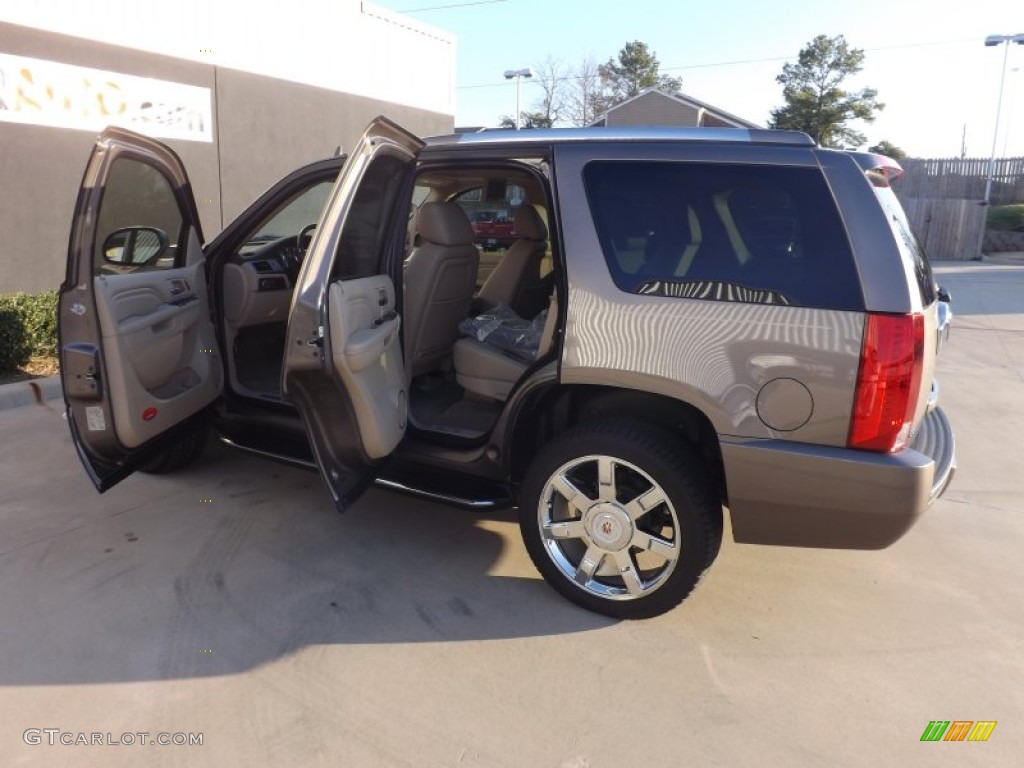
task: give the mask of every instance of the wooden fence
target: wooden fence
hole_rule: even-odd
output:
[[[979,256],[985,229],[986,209],[976,200],[952,199],[929,199],[910,198],[902,200],[912,230],[931,260],[970,260]]]
[[[927,159],[909,158],[899,162],[906,174],[893,186],[905,209],[913,231],[932,260],[968,260],[980,257],[984,235],[987,209],[983,204],[989,165],[988,158],[947,158]],[[1024,202],[1024,157],[996,159],[990,201],[992,205],[998,205]]]
[[[927,159],[909,158],[900,162],[906,174],[894,187],[901,199],[964,199],[983,200],[988,172],[989,160],[984,158],[967,158]],[[994,165],[991,204],[998,205],[1024,202],[1024,157],[998,158]]]

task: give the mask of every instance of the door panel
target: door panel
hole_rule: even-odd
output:
[[[369,458],[378,459],[390,454],[401,440],[405,430],[408,406],[399,331],[401,320],[395,311],[395,299],[393,283],[387,275],[381,275],[335,283],[330,286],[329,301],[330,332],[334,366],[353,403],[364,450]]]
[[[168,448],[220,393],[222,374],[211,318],[199,220],[185,170],[176,154],[161,143],[126,130],[111,128],[99,136],[86,169],[75,210],[65,282],[61,286],[58,325],[61,374],[71,433],[86,470],[100,492],[110,488],[159,451]]]
[[[221,366],[213,353],[215,343],[206,310],[205,262],[200,261],[188,267],[113,277],[99,276],[95,278],[96,307],[100,323],[116,437],[125,448],[135,448],[159,435],[167,425],[181,422],[217,398],[221,384]]]
[[[406,408],[398,319],[395,313],[394,285],[384,276],[391,264],[400,265],[412,188],[411,176],[422,141],[386,119],[379,118],[370,124],[342,169],[301,268],[289,313],[281,391],[301,414],[317,464],[339,510],[355,500],[372,479],[375,461],[389,454],[404,435]]]

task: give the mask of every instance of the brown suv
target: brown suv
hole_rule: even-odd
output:
[[[618,617],[655,616],[683,600],[719,552],[725,507],[739,542],[867,549],[885,547],[901,536],[948,484],[954,469],[952,430],[938,403],[932,372],[950,320],[949,308],[889,186],[899,167],[884,158],[823,149],[799,133],[732,129],[654,130],[592,129],[486,133],[421,140],[378,118],[349,157],[317,162],[283,179],[205,248],[185,170],[172,150],[151,139],[111,128],[99,137],[80,191],[60,305],[60,351],[69,425],[87,472],[102,492],[137,469],[169,472],[197,458],[211,426],[221,440],[252,453],[320,470],[332,499],[343,509],[370,483],[472,508],[517,504],[526,547],[546,581],[584,607]],[[481,255],[462,201],[504,200],[516,188],[515,240],[482,278]]]

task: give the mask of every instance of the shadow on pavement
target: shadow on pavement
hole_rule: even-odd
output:
[[[607,627],[614,622],[576,608],[544,585],[522,549],[512,511],[489,517],[373,490],[342,516],[332,510],[318,476],[216,448],[210,451],[202,467],[170,477],[134,477],[101,497],[95,494],[83,476],[59,485],[77,489],[78,499],[57,488],[39,502],[51,504],[49,533],[0,544],[0,685],[72,684],[199,677],[240,673],[312,645],[457,642],[575,633]],[[68,444],[57,459],[63,473],[82,473]]]

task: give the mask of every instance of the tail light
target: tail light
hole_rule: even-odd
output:
[[[907,443],[920,392],[924,361],[924,318],[921,314],[905,315],[871,314],[867,316],[847,447],[890,453],[903,448]]]

